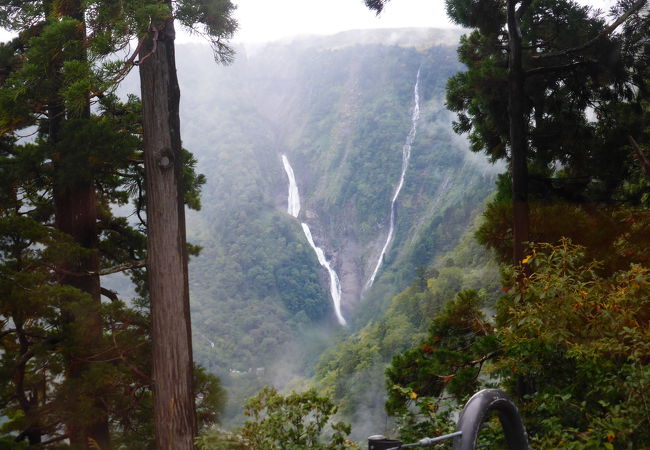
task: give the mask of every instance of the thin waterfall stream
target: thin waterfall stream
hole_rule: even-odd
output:
[[[402,169],[398,185],[391,200],[390,213],[390,223],[388,235],[372,274],[367,283],[365,288],[366,290],[371,287],[382,264],[393,238],[395,225],[396,202],[404,184],[405,178],[409,163],[411,152],[411,148],[416,135],[418,121],[420,116],[419,91],[420,69],[418,69],[413,97],[414,103],[411,119],[411,127],[402,150]]]
[[[339,278],[329,262],[326,258],[323,250],[315,244],[309,226],[305,223],[301,221],[301,226],[308,242],[316,254],[318,261],[328,272],[330,279],[330,293],[333,303],[336,317],[340,325],[346,325],[346,321],[342,315],[340,306],[341,300],[342,290]],[[285,154],[281,155],[284,168],[289,180],[288,204],[287,211],[293,218],[298,218],[301,209],[299,193],[293,169]]]

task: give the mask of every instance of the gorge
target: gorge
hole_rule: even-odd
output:
[[[209,49],[199,45],[182,45],[178,51],[179,77],[183,94],[182,108],[184,145],[197,156],[197,170],[208,177],[202,193],[202,211],[188,213],[188,239],[203,250],[189,262],[195,357],[199,363],[221,378],[231,395],[225,421],[237,424],[242,402],[264,384],[299,387],[308,383],[323,352],[382,317],[396,295],[414,281],[419,270],[435,263],[454,247],[478,213],[495,182],[495,169],[467,150],[467,143],[451,131],[452,114],[444,107],[446,79],[460,69],[454,50],[460,33],[447,30],[407,29],[347,32],[325,37],[305,37],[254,48],[240,48],[233,66],[219,68],[209,63]]]

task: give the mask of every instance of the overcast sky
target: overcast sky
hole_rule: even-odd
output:
[[[351,29],[409,27],[441,27],[448,28],[454,25],[447,19],[443,0],[393,0],[389,2],[382,13],[378,16],[366,7],[363,0],[233,0],[237,7],[236,14],[239,24],[239,30],[235,38],[236,41],[257,42],[272,40],[299,34],[328,34]]]
[[[237,42],[259,42],[270,41],[301,34],[329,34],[352,29],[409,27],[438,27],[447,28],[455,26],[447,19],[444,6],[444,0],[390,0],[381,15],[377,16],[366,7],[363,0],[232,0],[238,6],[235,15],[239,23],[239,29],[234,39]],[[580,0],[581,3],[591,4],[603,8],[613,0]],[[180,31],[178,38],[179,42],[184,42],[190,39]],[[0,29],[0,40],[7,40],[9,35]]]
[[[435,27],[446,28],[455,27],[446,16],[444,0],[390,0],[379,17],[366,7],[363,0],[232,0],[238,6],[235,15],[240,25],[234,41],[257,42],[269,41],[300,34],[329,34],[352,29],[410,27]],[[581,3],[606,9],[612,0],[577,0]]]

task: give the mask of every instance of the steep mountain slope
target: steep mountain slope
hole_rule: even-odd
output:
[[[481,210],[474,211],[475,218],[452,250],[438,255],[433,265],[426,269],[418,270],[416,278],[408,287],[393,297],[387,310],[355,333],[328,348],[322,355],[315,371],[314,381],[318,388],[339,405],[339,413],[354,425],[352,439],[360,441],[373,434],[389,434],[395,424],[387,415],[384,407],[387,397],[387,382],[385,372],[393,357],[417,345],[427,334],[433,319],[458,292],[465,289],[473,289],[479,292],[486,308],[491,310],[500,293],[498,266],[491,254],[474,239],[474,232],[482,220]]]
[[[201,255],[190,263],[195,353],[200,362],[229,381],[252,385],[265,381],[284,383],[297,376],[307,376],[332,335],[345,334],[366,324],[387,308],[393,296],[413,280],[419,266],[428,267],[437,256],[452,248],[494,184],[489,167],[467,152],[465,143],[451,132],[451,114],[443,107],[446,78],[460,70],[453,43],[456,32],[429,30],[378,30],[371,32],[349,32],[330,37],[306,38],[240,52],[232,67],[215,67],[207,48],[200,46],[179,46],[178,59],[181,85],[184,145],[198,156],[199,170],[209,178],[203,194],[203,210],[188,217],[189,240],[204,247]],[[314,239],[341,280],[341,308],[349,327],[339,326],[332,307],[329,274],[319,263],[300,223],[308,224]],[[301,200],[301,210],[297,218],[287,213],[289,181],[282,162],[282,154],[290,161]],[[391,208],[394,212],[394,232],[390,236]],[[375,283],[368,283],[377,266]],[[404,184],[396,197],[402,175]]]

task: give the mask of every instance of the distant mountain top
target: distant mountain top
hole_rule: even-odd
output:
[[[461,35],[466,31],[459,29],[420,28],[381,28],[377,29],[351,30],[329,35],[300,35],[264,44],[253,45],[255,51],[266,46],[283,45],[292,45],[304,48],[314,47],[325,48],[340,48],[358,45],[371,45],[375,44],[394,45],[405,47],[426,48],[439,45],[448,46],[457,46]],[[250,49],[249,45],[245,46]]]

